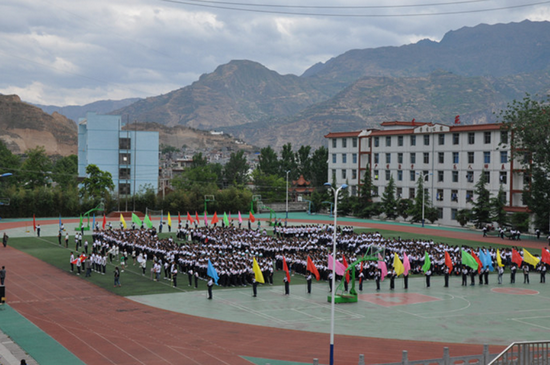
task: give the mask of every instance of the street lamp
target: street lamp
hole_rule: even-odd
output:
[[[335,190],[329,182],[323,184],[328,187],[333,191],[334,195],[334,210],[333,243],[333,248],[332,253],[333,257],[332,268],[332,277],[331,310],[331,319],[330,342],[330,365],[334,365],[334,328],[335,306],[335,285],[336,271],[335,273],[336,265],[336,237],[337,215],[337,208],[338,196],[341,189],[346,189],[348,185],[343,184]]]
[[[287,170],[286,173],[286,220],[289,220],[288,219],[288,209],[289,211],[288,202],[288,182],[289,174],[290,170]],[[285,222],[285,227],[286,225],[286,221]]]
[[[430,175],[433,173],[427,173],[421,172],[423,173],[417,172],[416,174],[420,176],[423,180],[422,187],[422,227],[424,227],[425,217],[425,189],[424,187],[425,177]]]

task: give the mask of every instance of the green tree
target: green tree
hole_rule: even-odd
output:
[[[216,166],[210,164],[208,165],[187,168],[178,176],[174,178],[171,182],[175,189],[187,191],[196,186],[200,189],[204,187],[218,187],[219,180],[219,176],[216,171]]]
[[[549,227],[550,201],[550,181],[545,171],[539,168],[531,167],[530,172],[532,178],[530,187],[529,185],[525,186],[523,193],[523,201],[528,206],[530,211],[534,214],[534,226],[542,231],[548,231]]]
[[[429,193],[424,187],[424,178],[420,175],[417,180],[417,184],[416,193],[414,200],[414,202],[411,206],[408,212],[412,222],[422,222],[422,212],[424,206],[424,218],[432,217],[430,209],[431,205]]]
[[[47,155],[43,146],[39,146],[33,149],[29,149],[25,152],[26,158],[21,166],[21,177],[20,179],[23,185],[28,188],[33,189],[40,186],[50,186],[50,175],[52,167],[52,163],[50,159]]]
[[[471,217],[471,211],[468,209],[462,209],[457,212],[456,217],[457,222],[463,227],[470,221]]]
[[[287,171],[290,171],[289,176],[289,180],[296,179],[300,176],[298,176],[297,166],[295,158],[295,154],[293,153],[291,144],[287,142],[283,147],[281,151],[281,158],[279,162],[280,163],[279,168],[279,175],[286,177]]]
[[[202,153],[195,154],[192,158],[191,168],[201,167],[205,167],[208,163],[207,157],[202,155]]]
[[[382,195],[381,200],[383,207],[384,213],[388,219],[395,219],[397,216],[397,200],[395,197],[395,182],[392,175],[390,175],[390,179]]]
[[[237,184],[241,185],[246,183],[248,179],[248,175],[249,165],[244,155],[244,151],[242,149],[236,153],[231,153],[229,160],[225,166],[224,171],[224,176],[227,182],[232,185]]]
[[[478,181],[475,186],[476,189],[474,194],[477,200],[473,202],[473,206],[471,216],[472,220],[476,223],[476,227],[480,228],[484,225],[490,223],[491,215],[491,205],[490,192],[486,187],[487,181],[485,171],[482,171],[481,175]]]
[[[311,154],[311,146],[301,146],[299,150],[295,153],[295,160],[297,165],[298,175],[303,175],[306,180],[311,180],[311,163],[312,163],[310,154]]]
[[[321,146],[312,153],[310,166],[311,170],[309,174],[309,178],[312,186],[316,187],[320,187],[324,185],[328,181],[328,149],[322,146]]]
[[[80,194],[82,197],[86,197],[94,199],[102,198],[106,198],[115,187],[113,182],[111,173],[107,171],[103,171],[99,169],[97,165],[91,164],[86,167],[86,171],[87,177],[83,180],[81,189],[80,190]]]
[[[397,204],[397,214],[406,220],[409,216],[409,212],[413,203],[414,202],[409,199],[399,199],[398,203]]]
[[[503,188],[503,184],[500,184],[500,187],[496,197],[491,198],[491,202],[490,206],[491,210],[491,220],[498,223],[500,227],[505,226],[508,221],[508,217],[506,212],[504,209],[506,201],[506,194]]]
[[[281,202],[285,201],[286,197],[286,180],[278,175],[266,175],[262,173],[259,169],[255,169],[252,174],[252,178],[254,182],[254,194],[262,196],[262,201],[267,202]]]
[[[11,173],[15,176],[9,177],[3,177],[0,183],[5,184],[16,183],[16,177],[15,175],[20,166],[21,160],[19,156],[15,155],[10,151],[2,140],[0,140],[0,174]]]
[[[69,155],[71,156],[64,157],[56,161],[53,167],[53,172],[52,177],[53,181],[57,183],[62,189],[67,189],[71,187],[76,187],[78,184],[77,178],[78,172],[78,155]]]
[[[260,149],[260,154],[258,157],[258,165],[257,169],[259,169],[263,174],[268,175],[277,175],[279,172],[279,163],[278,158],[276,153],[271,146]]]

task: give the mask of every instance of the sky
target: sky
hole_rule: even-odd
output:
[[[280,74],[300,75],[314,63],[325,62],[349,50],[409,44],[426,38],[439,42],[448,31],[484,24],[550,20],[550,1],[536,0],[231,0],[1,0],[0,5],[0,95],[17,94],[24,101],[36,104],[63,106],[82,105],[100,100],[157,96],[192,84],[203,74],[212,72],[219,66],[234,60],[249,60],[258,62]]]

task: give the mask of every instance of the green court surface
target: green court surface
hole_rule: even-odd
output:
[[[368,282],[360,293],[358,303],[336,305],[336,334],[394,339],[480,344],[506,345],[515,341],[531,341],[545,339],[550,335],[549,288],[545,284],[538,284],[539,274],[531,274],[531,285],[522,284],[523,276],[518,274],[515,284],[509,284],[509,275],[504,276],[504,285],[496,285],[496,275],[490,275],[490,285],[461,286],[461,279],[453,276],[449,288],[443,288],[443,277],[433,277],[431,288],[426,288],[424,278],[410,278],[408,291],[402,290],[402,279],[396,280],[396,290],[389,291],[389,281],[382,282],[382,289],[377,293],[373,282]],[[135,296],[128,298],[143,304],[192,315],[248,324],[297,330],[330,333],[330,305],[327,301],[328,284],[313,284],[312,294],[307,294],[304,285],[291,285],[291,296],[284,296],[282,287],[263,286],[258,288],[258,297],[253,298],[251,287],[225,290],[214,290],[213,300],[206,300],[206,291],[170,294]]]

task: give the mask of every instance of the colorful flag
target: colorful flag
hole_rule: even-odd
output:
[[[344,255],[342,255],[343,259],[343,264],[346,270],[345,271],[345,279],[348,284],[350,280],[349,274],[349,271],[347,269],[349,265],[348,264]]]
[[[450,273],[453,269],[453,266],[451,258],[448,252],[446,250],[445,253],[445,264],[448,268]]]
[[[496,256],[497,261],[497,265],[500,267],[504,267],[504,264],[502,264],[502,259],[500,255],[499,249],[497,249]]]
[[[378,255],[379,260],[378,263],[378,269],[380,269],[381,273],[381,281],[385,280],[384,279],[386,275],[387,277],[387,266],[385,262],[383,260],[381,255],[379,253]]]
[[[334,271],[333,268],[333,262],[334,260],[331,254],[329,254],[328,257],[328,266],[329,270],[333,271],[338,275],[343,276],[345,272],[345,268],[343,265],[343,264],[336,260],[336,266]]]
[[[214,281],[217,286],[218,284],[219,277],[217,273],[209,258],[208,260],[207,275],[211,277]]]
[[[82,229],[83,223],[83,219],[82,214],[80,214],[79,227],[79,229]]]
[[[422,271],[425,272],[427,272],[431,267],[431,261],[428,253],[425,250],[425,258],[424,263],[422,267]]]
[[[534,267],[536,267],[540,261],[539,259],[535,257],[531,254],[524,248],[523,251],[523,260]]]
[[[178,224],[181,224],[182,220],[181,222],[181,216],[179,210],[178,213]]]
[[[208,226],[208,223],[206,211],[205,210],[204,217],[204,222],[205,226]]]
[[[189,221],[191,225],[192,224],[193,224],[194,221],[193,220],[188,211],[187,213],[187,221]],[[198,219],[197,222],[198,224]]]
[[[106,218],[105,213],[104,213],[102,225],[102,229],[105,230],[106,222]]]
[[[167,219],[168,226],[172,227],[170,226],[172,226],[172,222],[170,214],[170,212],[168,212]]]
[[[92,230],[95,230],[95,222],[96,224],[95,219],[95,214],[94,212],[93,217]]]
[[[393,266],[397,276],[398,276],[404,273],[405,269],[403,264],[399,257],[398,252],[394,253],[394,259]]]
[[[512,252],[512,262],[517,264],[518,268],[519,267],[522,265],[523,259],[519,253],[520,252],[516,251],[513,247]]]
[[[122,214],[120,214],[120,221],[122,224],[124,229],[127,229],[127,226],[124,218]]]
[[[33,227],[34,231],[36,231],[36,227],[35,214],[33,214]]]
[[[257,262],[255,256],[253,259],[253,271],[255,275],[255,278],[256,282],[263,283],[265,283],[264,279],[263,274]]]
[[[150,218],[151,217],[147,215],[146,214],[144,218],[144,222],[146,226],[146,227],[150,229],[153,228],[153,224]]]
[[[223,221],[225,225],[225,226],[229,226],[229,220],[225,212],[224,211]]]
[[[249,215],[249,220],[253,223],[255,222],[255,218],[252,212],[250,212]]]
[[[61,213],[59,216],[59,227],[61,231],[62,222],[61,217]]]
[[[136,224],[138,226],[136,227],[141,227],[142,223],[141,219],[134,213],[132,213],[132,222]]]
[[[542,248],[541,256],[541,260],[543,263],[550,264],[550,252],[549,252],[544,248]]]
[[[197,211],[195,213],[195,219],[196,219],[195,221],[198,225],[200,222],[199,217]]]
[[[307,267],[306,269],[310,272],[315,275],[317,281],[321,280],[320,279],[320,275],[315,265],[309,256],[308,254],[307,259]]]
[[[477,270],[478,268],[478,264],[476,260],[467,252],[463,250],[461,251],[462,255],[462,259],[461,260],[462,264],[467,266],[473,269],[473,270]]]
[[[479,257],[484,267],[488,267],[491,272],[494,271],[493,265],[492,263],[492,259],[489,253],[482,250],[480,250],[480,255]]]
[[[408,257],[405,252],[404,255],[403,263],[404,269],[404,275],[407,276],[411,268],[410,266],[410,262]]]
[[[217,212],[215,212],[213,217],[211,221],[212,224],[215,224],[219,222],[218,215],[217,217]]]
[[[482,262],[481,261],[474,251],[472,249],[471,254],[471,255],[477,263],[478,264],[477,271],[478,269],[478,273],[480,273],[483,266]]]
[[[285,257],[283,255],[283,269],[286,273],[286,277],[289,284],[290,282],[290,275],[288,267],[286,261]]]
[[[240,211],[238,211],[238,219],[239,223],[243,224],[242,223],[242,220],[243,222]]]

